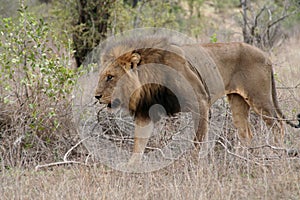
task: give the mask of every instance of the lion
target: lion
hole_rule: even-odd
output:
[[[126,108],[134,117],[135,124],[133,153],[128,163],[134,163],[141,160],[146,146],[156,121],[160,118],[162,111],[158,109],[150,112],[152,106],[158,104],[162,106],[166,115],[173,115],[179,112],[192,112],[196,134],[195,139],[198,143],[202,142],[208,131],[209,111],[213,103],[220,98],[227,95],[233,118],[233,123],[238,131],[240,140],[248,145],[253,137],[248,119],[250,107],[259,115],[260,115],[268,127],[272,129],[279,141],[283,140],[284,132],[283,121],[295,128],[300,128],[300,113],[298,117],[299,124],[295,124],[286,119],[278,105],[273,72],[271,61],[262,51],[255,47],[241,42],[227,43],[195,44],[177,45],[165,37],[157,37],[131,38],[113,42],[104,48],[101,58],[101,69],[94,97],[102,104],[106,104],[109,109]]]

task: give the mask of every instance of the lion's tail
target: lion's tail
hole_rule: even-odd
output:
[[[298,124],[294,124],[294,123],[287,119],[280,109],[279,106],[277,98],[277,95],[275,85],[275,81],[273,71],[272,72],[272,94],[273,94],[272,96],[275,108],[278,115],[284,120],[285,120],[286,123],[292,127],[296,128],[300,128],[300,112],[297,116]]]

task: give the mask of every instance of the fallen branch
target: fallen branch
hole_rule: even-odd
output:
[[[63,161],[50,163],[42,165],[37,165],[35,168],[36,171],[40,169],[41,168],[56,166],[70,164],[77,164],[87,166],[89,166],[86,161],[85,163],[84,163],[76,161],[71,161],[67,160],[67,158],[71,152],[73,150],[83,142],[91,137],[92,136],[89,136],[81,140],[69,149],[66,153],[63,158]]]
[[[84,163],[76,161],[60,161],[62,162],[57,162],[41,165],[37,165],[35,168],[36,171],[42,168],[56,166],[70,164],[77,164],[87,166],[91,166]]]
[[[64,162],[68,162],[67,158],[71,151],[73,150],[83,142],[91,137],[92,136],[89,136],[81,140],[72,147],[67,151],[63,158]]]
[[[296,88],[300,87],[300,83],[299,83],[294,86],[286,86],[276,87],[276,89],[298,89]]]
[[[226,145],[222,142],[220,140],[216,141],[225,149],[227,153],[238,158],[248,162],[251,162],[260,166],[272,166],[268,164],[265,164],[258,162],[255,161],[242,156],[234,153],[230,151]]]
[[[269,144],[267,144],[263,145],[254,147],[250,147],[247,149],[251,150],[265,148],[269,148],[273,150],[277,150],[288,151],[286,150],[288,149],[284,148],[273,146]]]

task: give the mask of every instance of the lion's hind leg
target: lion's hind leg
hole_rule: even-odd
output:
[[[251,105],[251,106],[257,114],[261,116],[264,121],[269,129],[272,130],[272,131],[274,135],[274,143],[277,144],[281,145],[283,144],[284,136],[284,126],[282,121],[277,114],[274,108],[273,102],[270,100],[263,100],[263,98],[260,102],[256,102],[254,101]]]
[[[250,106],[248,104],[244,99],[243,97],[238,94],[228,94],[227,96],[228,98],[232,113],[233,117],[233,123],[238,130],[240,140],[241,140],[243,144],[249,145],[252,139],[253,135],[251,131],[248,119]]]

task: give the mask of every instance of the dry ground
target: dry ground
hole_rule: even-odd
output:
[[[102,166],[94,166],[90,167],[80,166],[70,166],[58,167],[37,172],[33,170],[25,171],[11,170],[1,174],[1,199],[296,199],[300,199],[300,179],[299,168],[300,164],[299,159],[291,159],[283,157],[272,161],[270,166],[257,165],[249,161],[243,161],[223,151],[218,156],[195,161],[192,156],[188,155],[168,167],[156,172],[151,173],[131,174],[113,171]]]
[[[224,122],[220,128],[225,131],[213,150],[209,155],[199,158],[196,152],[192,150],[186,153],[178,160],[167,167],[155,172],[136,174],[115,171],[100,164],[91,164],[87,166],[73,164],[55,167],[47,167],[36,171],[32,169],[23,170],[19,169],[11,169],[0,172],[0,199],[296,199],[300,199],[300,159],[299,154],[292,157],[287,155],[286,150],[268,145],[269,132],[258,118],[252,117],[255,131],[255,137],[252,150],[242,150],[235,140],[235,132],[229,121],[230,113],[225,112],[224,117]],[[272,56],[275,63],[275,67],[280,105],[289,118],[293,118],[296,111],[300,112],[300,88],[299,84],[300,70],[300,55],[299,50],[300,42],[296,35],[283,46],[274,50]],[[286,144],[288,148],[300,149],[300,131],[287,128]]]

